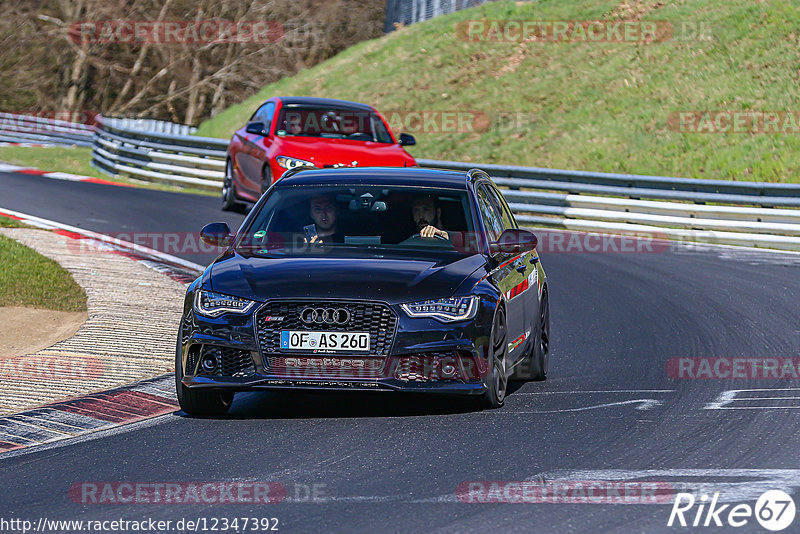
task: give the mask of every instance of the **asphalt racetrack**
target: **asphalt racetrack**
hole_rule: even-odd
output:
[[[279,532],[640,532],[707,531],[766,532],[752,516],[743,527],[669,527],[672,493],[720,494],[718,503],[754,505],[764,491],[777,488],[797,497],[800,486],[800,381],[785,370],[783,358],[800,358],[800,256],[720,247],[675,247],[655,253],[541,253],[550,286],[552,345],[549,379],[517,386],[500,410],[477,411],[471,404],[432,397],[417,398],[384,393],[335,394],[239,393],[229,416],[217,419],[190,418],[179,412],[51,447],[0,457],[0,516],[27,519],[144,519],[277,518]],[[218,198],[197,196],[0,173],[0,207],[100,232],[197,232],[206,222],[227,221],[235,229],[243,216],[220,212]],[[278,482],[285,488],[285,498],[274,504],[90,504],[70,496],[70,488],[83,482],[180,483],[191,482]],[[535,482],[563,497],[520,495],[521,481]],[[750,365],[747,358],[780,362],[783,379],[769,374],[769,364]],[[182,257],[206,265],[213,256],[186,252]],[[581,492],[595,481],[606,481],[588,495]],[[696,506],[686,513],[686,522],[695,520]],[[785,532],[800,532],[800,518]]]

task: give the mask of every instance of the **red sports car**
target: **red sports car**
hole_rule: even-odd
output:
[[[243,202],[255,203],[267,188],[288,169],[304,166],[322,168],[365,166],[416,166],[416,160],[401,147],[416,144],[412,135],[402,134],[396,140],[384,118],[370,105],[326,98],[294,97],[273,97],[264,102],[255,112],[244,127],[235,132],[229,146],[222,192],[223,210],[242,209]]]

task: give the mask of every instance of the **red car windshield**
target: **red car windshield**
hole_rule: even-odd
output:
[[[383,120],[375,112],[348,109],[325,107],[289,106],[280,109],[276,134],[282,136],[321,137],[385,143],[390,144],[394,142]]]

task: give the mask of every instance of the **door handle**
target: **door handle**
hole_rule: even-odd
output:
[[[537,262],[538,264],[539,258],[536,256],[534,256],[529,259],[530,264],[535,265]]]
[[[524,264],[516,268],[516,271],[520,273],[520,274],[524,274],[527,268]]]

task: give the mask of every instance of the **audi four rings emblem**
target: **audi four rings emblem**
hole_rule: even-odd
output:
[[[350,321],[351,315],[347,309],[343,308],[309,308],[302,309],[300,317],[303,322],[307,324],[331,324],[342,325],[346,324]]]

